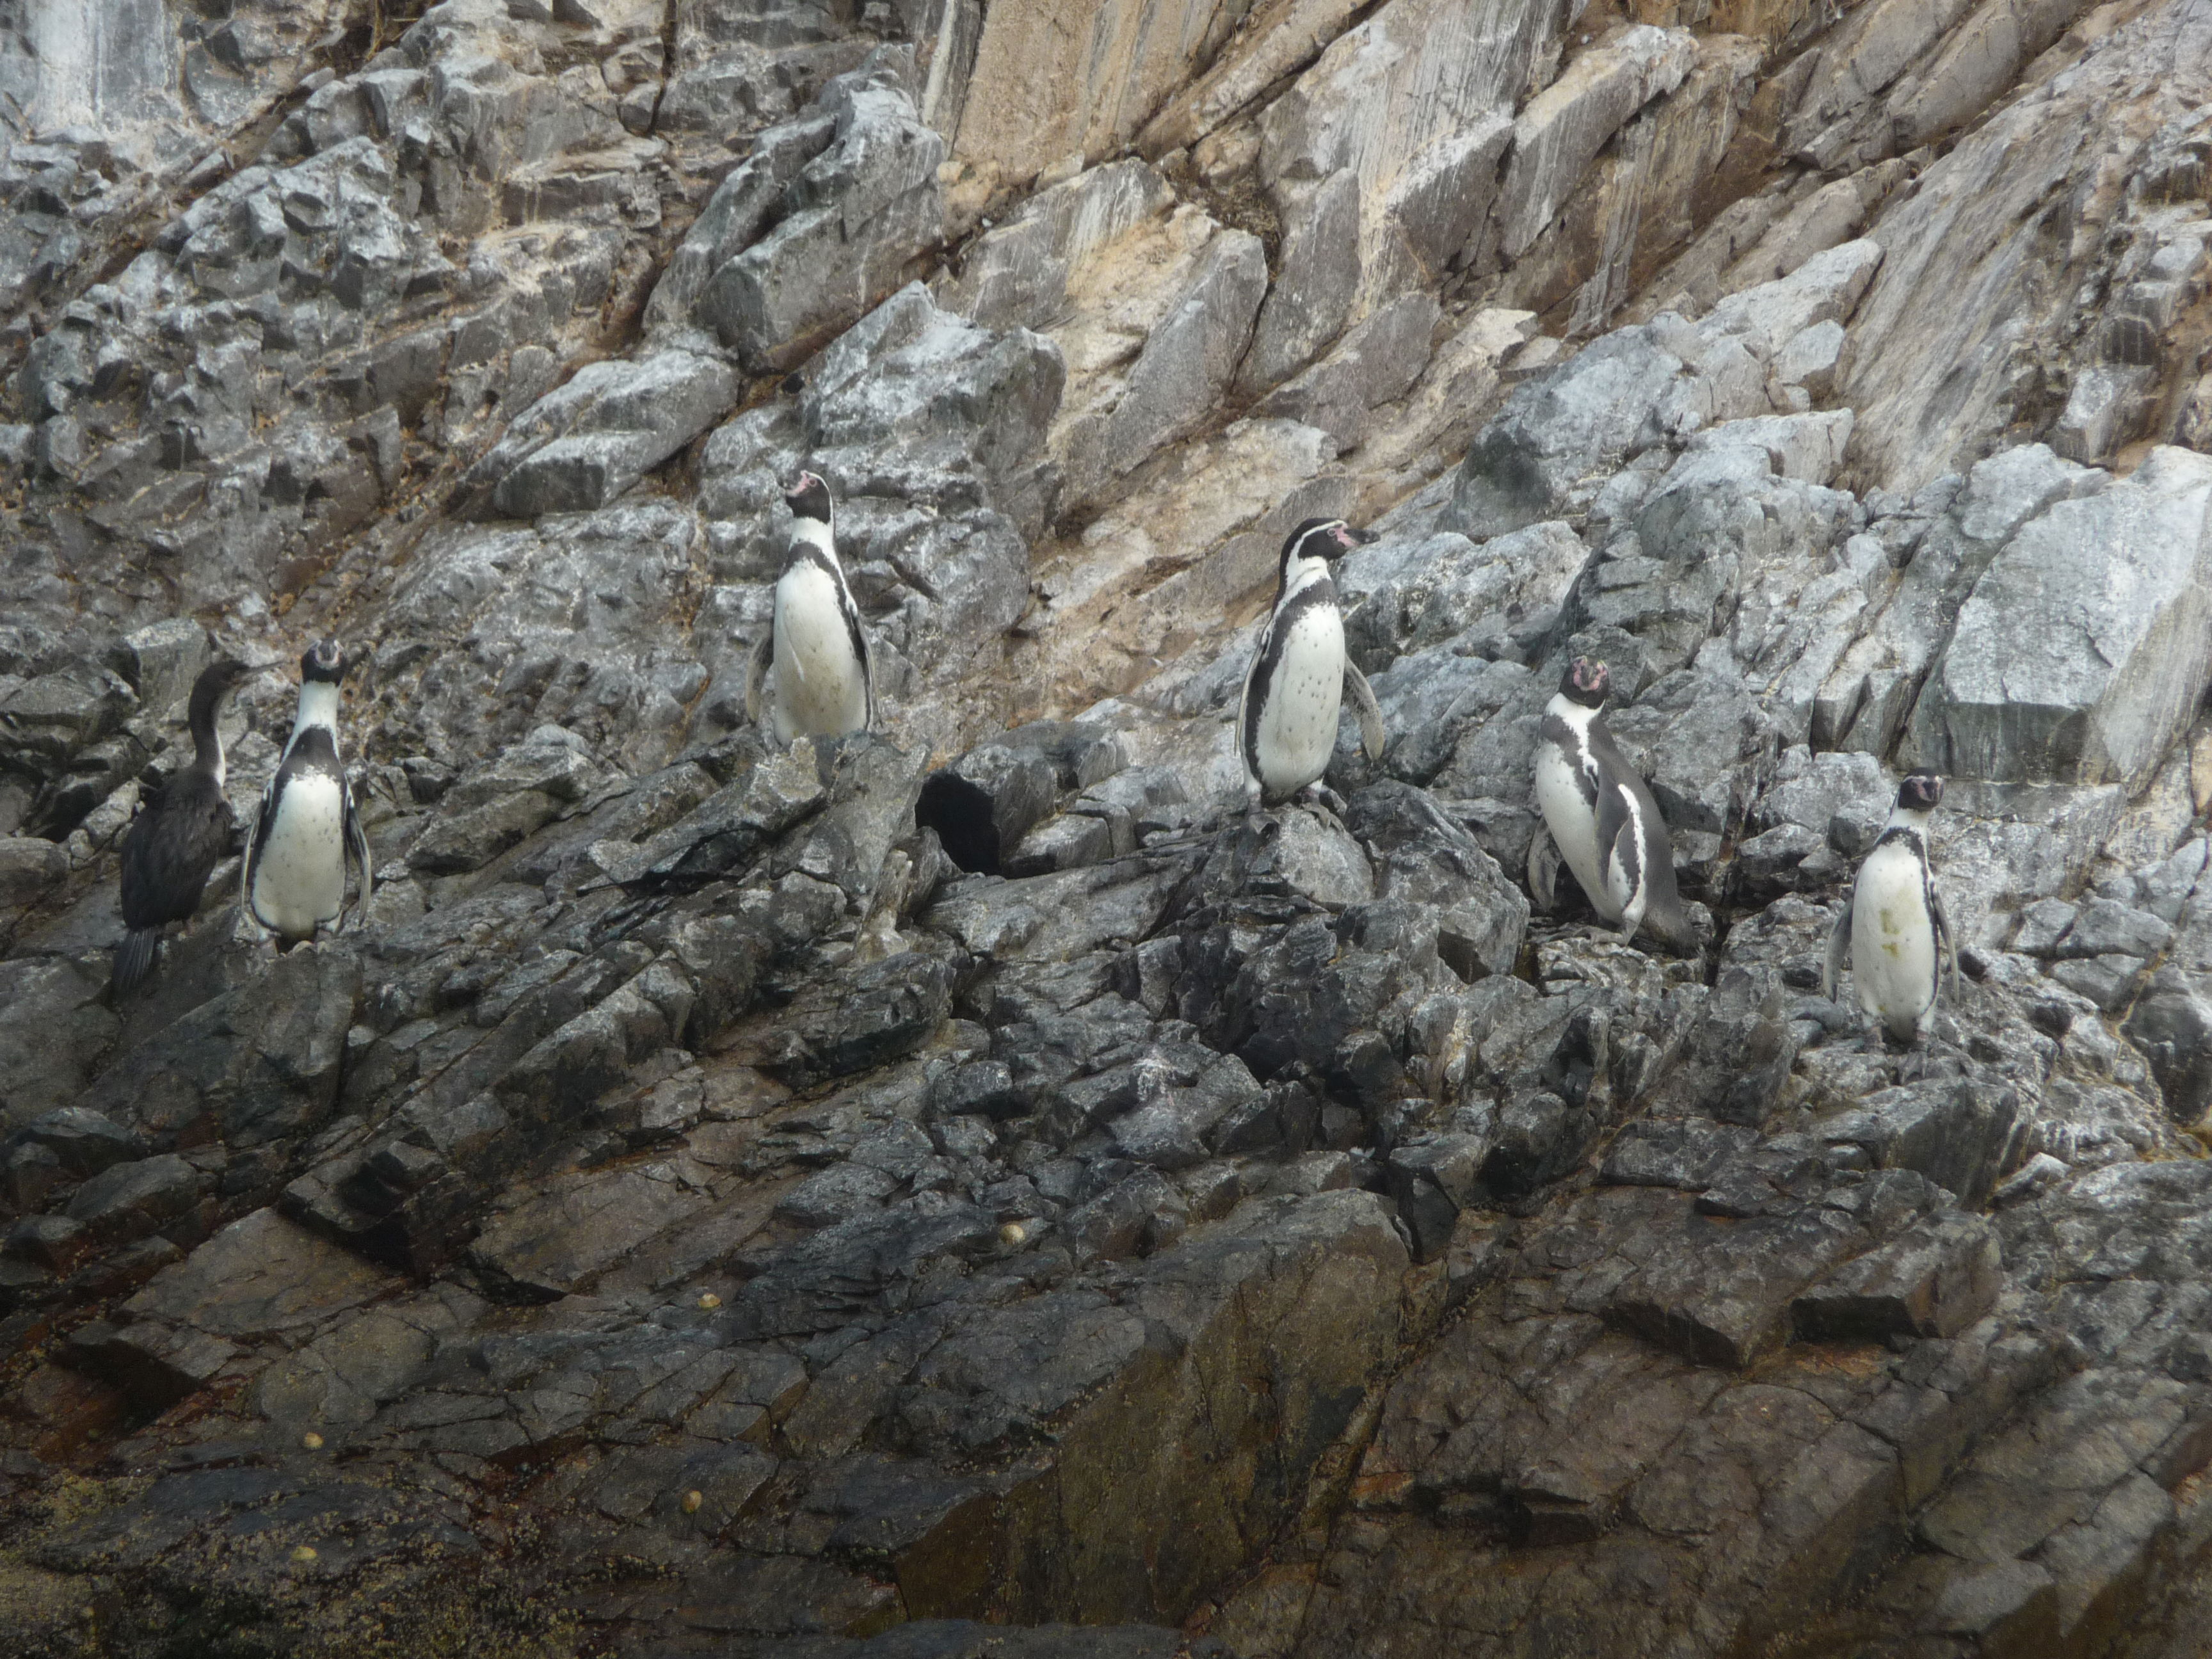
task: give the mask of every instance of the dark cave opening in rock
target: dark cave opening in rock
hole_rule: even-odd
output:
[[[923,782],[915,810],[915,826],[935,830],[946,855],[964,872],[1000,874],[1002,849],[992,797],[985,789],[948,769],[934,773]]]

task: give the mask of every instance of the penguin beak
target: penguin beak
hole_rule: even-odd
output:
[[[1341,525],[1336,527],[1334,534],[1343,551],[1348,553],[1360,545],[1371,544],[1378,539],[1377,532]]]

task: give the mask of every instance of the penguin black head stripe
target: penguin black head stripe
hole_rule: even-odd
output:
[[[1932,811],[1941,802],[1944,787],[1943,778],[1931,774],[1916,773],[1907,775],[1901,782],[1897,799],[1897,805],[1901,810],[1923,812]]]
[[[820,476],[811,471],[802,471],[783,495],[787,505],[795,517],[804,520],[814,520],[826,526],[832,522],[833,507],[829,486]]]
[[[1311,557],[1325,561],[1335,559],[1376,538],[1373,532],[1354,529],[1341,519],[1308,518],[1293,529],[1285,541],[1279,557],[1279,584],[1286,584],[1293,560]]]
[[[1610,696],[1609,672],[1603,662],[1592,663],[1588,658],[1577,657],[1564,672],[1558,693],[1574,704],[1593,709],[1601,708]]]
[[[335,684],[342,681],[349,666],[339,641],[333,638],[327,638],[315,643],[301,656],[301,665],[302,682]]]

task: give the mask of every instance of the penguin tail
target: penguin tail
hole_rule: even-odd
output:
[[[150,976],[155,963],[160,934],[159,928],[132,930],[115,946],[112,973],[113,994],[118,996],[127,995]]]

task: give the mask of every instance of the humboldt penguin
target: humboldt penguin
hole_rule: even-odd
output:
[[[1954,996],[1957,993],[1959,970],[1955,941],[1930,869],[1926,836],[1930,816],[1942,797],[1943,780],[1931,774],[1913,773],[1902,781],[1893,812],[1875,847],[1862,863],[1853,890],[1830,934],[1823,983],[1824,994],[1834,1000],[1840,975],[1848,963],[1861,1010],[1894,1042],[1905,1045],[1926,1037],[1931,1027],[1940,986],[1947,967]]]
[[[191,688],[187,713],[194,757],[133,817],[122,847],[120,878],[121,912],[128,933],[115,948],[112,985],[118,997],[131,992],[152,973],[165,925],[190,921],[198,906],[212,866],[232,851],[238,829],[225,794],[226,757],[216,724],[222,702],[248,675],[245,664],[224,658],[203,669]]]
[[[1542,907],[1551,906],[1558,860],[1563,858],[1601,918],[1620,927],[1623,942],[1632,941],[1640,927],[1676,951],[1693,951],[1698,945],[1697,929],[1677,890],[1667,826],[1647,783],[1622,757],[1601,715],[1611,686],[1606,665],[1577,657],[1566,670],[1542,717],[1534,762],[1534,793],[1548,833],[1531,842],[1528,872],[1532,892]]]
[[[1352,530],[1343,520],[1316,519],[1304,520],[1287,537],[1279,553],[1278,594],[1245,679],[1237,721],[1238,742],[1252,799],[1271,805],[1286,799],[1322,778],[1334,753],[1343,693],[1352,693],[1364,750],[1370,762],[1381,759],[1385,737],[1379,706],[1364,676],[1346,656],[1341,617],[1328,562],[1375,538],[1371,532]]]
[[[805,471],[784,495],[796,521],[784,571],[776,586],[772,627],[757,647],[749,672],[746,698],[748,716],[764,726],[778,744],[787,745],[800,736],[830,737],[869,728],[876,717],[871,648],[834,547],[834,508],[828,485],[819,475]]]
[[[349,666],[337,640],[325,640],[312,647],[301,658],[301,684],[296,720],[278,765],[264,790],[246,855],[240,906],[285,949],[313,938],[322,925],[337,921],[344,908],[348,857],[359,866],[358,907],[365,910],[373,891],[373,869],[369,849],[338,751],[337,723],[341,684]]]

